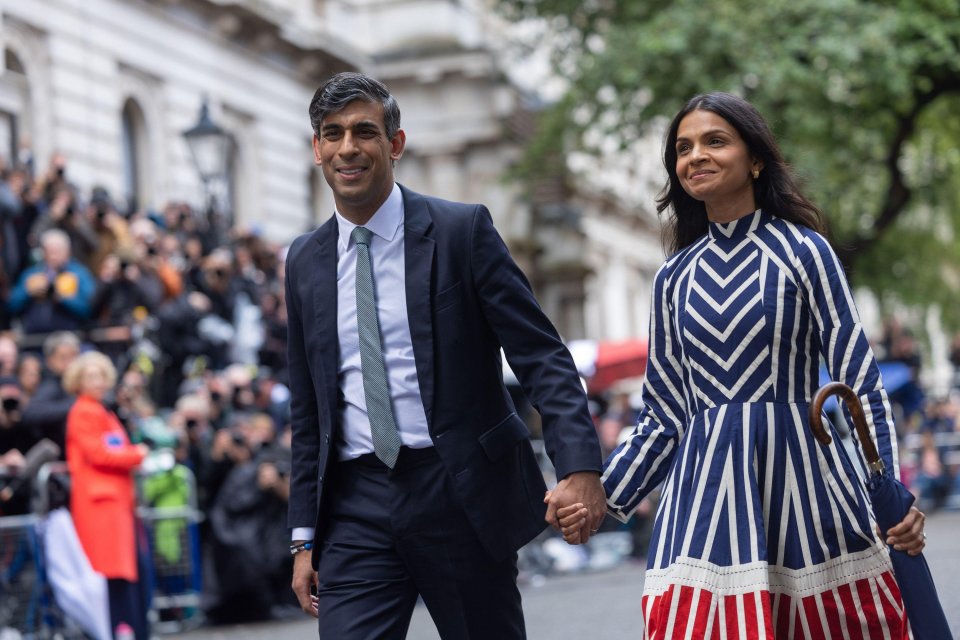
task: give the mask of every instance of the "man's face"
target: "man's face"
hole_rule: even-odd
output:
[[[61,268],[66,265],[70,258],[70,246],[58,240],[49,240],[43,244],[43,254],[45,263],[51,268],[56,270]]]
[[[16,342],[6,337],[0,338],[0,369],[6,374],[10,374],[16,369],[18,357],[18,348]]]
[[[382,105],[358,100],[350,103],[341,111],[327,115],[321,123],[319,136],[314,137],[313,144],[316,164],[321,166],[325,178],[333,191],[338,212],[355,224],[364,224],[388,197],[394,185],[393,162],[401,157],[405,143],[405,135],[401,129],[391,139],[387,136]]]
[[[79,355],[79,351],[76,346],[69,344],[62,344],[53,350],[47,360],[47,365],[50,370],[57,375],[62,375],[71,362]]]

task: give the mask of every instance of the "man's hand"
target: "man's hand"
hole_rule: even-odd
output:
[[[307,551],[301,551],[294,556],[294,564],[292,584],[292,588],[303,611],[314,618],[318,618],[318,605],[317,596],[311,593],[311,587],[316,587],[318,583],[317,573],[313,569],[311,559],[311,553]]]
[[[544,501],[547,505],[546,521],[558,531],[562,531],[557,511],[561,508],[570,506],[579,503],[587,510],[586,518],[582,527],[580,527],[579,543],[584,543],[588,541],[591,535],[597,531],[606,513],[606,498],[598,472],[584,471],[570,474],[560,481],[552,491],[547,492]],[[571,538],[564,538],[571,543]]]
[[[45,297],[48,292],[50,283],[46,275],[42,273],[35,273],[28,277],[25,283],[25,289],[31,297],[40,298]]]

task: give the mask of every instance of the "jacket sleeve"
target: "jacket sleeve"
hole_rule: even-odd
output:
[[[104,431],[104,425],[114,421],[105,408],[77,403],[67,416],[67,427],[68,439],[76,444],[87,461],[96,468],[119,471],[131,471],[142,462],[144,455],[138,448],[130,444],[126,438],[119,442],[110,442],[109,431]]]
[[[26,289],[26,282],[29,277],[36,272],[36,269],[32,268],[23,272],[15,285],[11,290],[7,304],[8,311],[13,314],[19,314],[26,308],[30,299],[30,296]]]
[[[619,520],[626,522],[646,495],[664,480],[684,433],[687,416],[680,348],[674,328],[668,283],[669,262],[658,271],[655,278],[649,334],[648,360],[642,393],[644,405],[635,428],[631,434],[607,459],[602,479],[608,499],[608,511]]]
[[[292,438],[291,447],[291,477],[288,510],[288,527],[293,528],[303,527],[312,528],[316,526],[318,497],[318,474],[320,442],[318,408],[313,381],[307,361],[306,345],[300,302],[295,285],[299,270],[294,269],[298,254],[296,242],[289,251],[286,264],[285,291],[287,310],[288,336],[287,349],[291,398],[290,402]]]
[[[576,471],[600,471],[602,462],[597,434],[588,410],[586,395],[570,353],[535,299],[528,281],[511,257],[502,239],[495,229],[489,211],[478,205],[471,232],[471,268],[485,318],[502,346],[507,360],[531,403],[541,416],[546,450],[560,479]]]
[[[879,368],[862,326],[850,289],[839,261],[826,239],[816,233],[804,234],[795,258],[795,268],[819,337],[821,353],[832,380],[842,382],[853,389],[863,406],[868,427],[882,461],[899,478],[896,431],[887,394],[882,385]],[[857,446],[858,457],[866,474],[866,462],[861,447]],[[854,438],[858,437],[848,413],[843,410]]]

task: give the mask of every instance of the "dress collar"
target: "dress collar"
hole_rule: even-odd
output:
[[[726,223],[708,222],[708,233],[711,239],[716,241],[733,240],[738,240],[743,238],[749,233],[756,230],[769,216],[760,209],[755,210],[757,211],[752,212]]]

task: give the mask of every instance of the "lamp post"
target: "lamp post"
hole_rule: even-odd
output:
[[[185,130],[182,134],[190,150],[195,167],[202,181],[207,198],[207,223],[211,232],[216,236],[215,240],[218,244],[225,240],[226,234],[232,223],[232,216],[229,211],[221,217],[216,204],[215,183],[225,181],[228,174],[228,165],[233,149],[233,139],[230,133],[215,124],[210,117],[207,99],[203,98],[198,121],[192,128]]]

